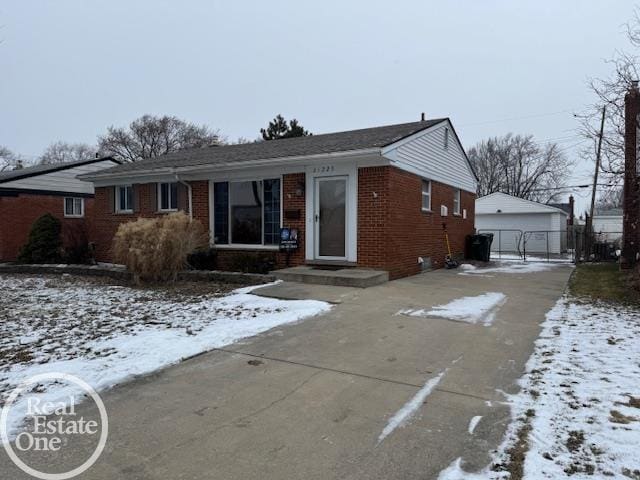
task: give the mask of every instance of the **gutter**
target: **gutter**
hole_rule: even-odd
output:
[[[192,197],[192,188],[190,184],[180,179],[179,174],[174,171],[174,175],[177,182],[187,187],[188,195],[188,202],[189,216],[190,220],[193,220],[193,211],[192,204],[193,206]]]
[[[178,167],[164,167],[141,170],[126,171],[111,173],[91,173],[79,175],[78,178],[88,181],[113,180],[125,178],[134,178],[140,176],[171,174],[175,175],[178,171],[183,174],[207,172],[212,170],[219,171],[225,169],[232,169],[234,170],[248,168],[267,167],[286,166],[301,161],[314,161],[322,159],[333,160],[347,160],[354,156],[369,155],[381,155],[381,147],[371,148],[309,155],[269,158],[240,162],[195,165]]]

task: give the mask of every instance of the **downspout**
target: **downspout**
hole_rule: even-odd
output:
[[[174,175],[177,182],[182,184],[182,185],[186,186],[188,194],[188,204],[189,216],[191,220],[193,219],[192,204],[192,188],[190,184],[180,179],[179,175],[174,171]]]

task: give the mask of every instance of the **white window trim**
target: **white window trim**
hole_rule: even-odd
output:
[[[453,215],[460,216],[461,214],[461,190],[459,189],[454,190]]]
[[[424,212],[432,212],[432,184],[431,180],[422,179],[421,184],[421,210]],[[428,209],[423,206],[423,201],[424,197],[428,197],[429,201]],[[425,182],[428,186],[428,194],[425,193],[424,188]]]
[[[174,212],[178,211],[178,207],[177,190],[179,187],[178,182],[157,182],[157,212]],[[164,209],[161,207],[162,203],[161,186],[164,184],[170,185],[172,184],[176,184],[176,208],[170,208]],[[168,205],[172,204],[171,203],[171,188],[168,188],[168,194],[169,196],[168,201]]]
[[[253,250],[279,250],[279,245],[269,245],[264,243],[264,180],[270,180],[279,179],[280,183],[280,221],[279,228],[283,228],[283,190],[284,184],[283,179],[283,175],[267,176],[258,178],[242,179],[214,179],[210,180],[211,210],[211,243],[215,248],[224,249]],[[215,199],[213,194],[215,183],[234,183],[253,182],[255,181],[262,182],[263,193],[262,220],[262,244],[240,244],[231,242],[232,238],[231,205],[231,190],[229,186],[228,190],[227,206],[228,212],[228,237],[229,243],[215,244]]]
[[[85,202],[83,197],[64,197],[63,202],[63,209],[65,218],[83,218],[85,215]],[[68,199],[72,199],[72,209],[75,210],[75,200],[80,200],[80,214],[68,214],[66,208],[66,203]]]
[[[126,185],[120,185],[116,186],[115,193],[115,209],[116,213],[129,214],[133,213],[133,204],[130,209],[122,209],[120,203],[120,190],[123,188],[131,188],[132,194],[132,198],[134,194],[133,189],[133,185],[130,184]]]

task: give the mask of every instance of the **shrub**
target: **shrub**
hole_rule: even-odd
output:
[[[113,250],[115,262],[124,264],[132,274],[135,283],[147,282],[174,281],[177,277],[178,272],[187,266],[187,256],[194,251],[205,247],[208,242],[207,236],[201,223],[191,219],[181,211],[156,218],[141,218],[136,221],[125,223],[120,225],[114,238]]]
[[[71,264],[94,264],[93,254],[88,241],[86,229],[84,223],[74,223],[65,225],[62,230],[63,258],[64,262]]]
[[[19,262],[30,263],[60,263],[62,250],[61,231],[61,222],[51,214],[47,213],[38,218],[32,225],[27,242],[21,249],[18,258]]]
[[[234,256],[231,264],[234,271],[240,271],[246,273],[259,273],[264,274],[268,273],[274,269],[276,262],[275,254],[261,253],[241,253]]]
[[[217,266],[217,255],[215,249],[207,248],[192,253],[187,257],[187,262],[190,267],[195,270],[216,270]]]

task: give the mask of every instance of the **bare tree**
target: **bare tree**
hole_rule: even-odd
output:
[[[23,161],[20,156],[11,151],[9,148],[0,145],[0,172],[19,169],[23,168]]]
[[[531,135],[522,136],[509,133],[502,137],[495,137],[481,142],[469,149],[468,156],[479,178],[478,195],[483,196],[497,191],[525,199],[546,202],[552,201],[564,193],[563,188],[568,177],[571,164],[556,143],[541,145],[537,144]]]
[[[634,80],[638,80],[638,75],[640,68],[640,12],[636,9],[632,20],[626,25],[627,37],[631,47],[630,51],[617,50],[612,58],[606,61],[614,68],[611,74],[608,78],[593,78],[589,80],[588,85],[595,97],[594,103],[588,106],[585,111],[576,115],[581,124],[580,131],[585,138],[591,141],[583,153],[588,157],[595,158],[595,152],[599,133],[602,108],[606,106],[605,124],[602,147],[601,170],[612,183],[620,183],[624,168],[624,98],[626,93]]]
[[[596,200],[596,208],[602,210],[612,209],[617,208],[622,208],[623,198],[623,191],[622,187],[615,187],[609,189],[602,193],[600,197]]]
[[[126,161],[135,161],[146,158],[150,158],[187,148],[200,148],[225,143],[217,130],[212,130],[206,126],[199,126],[171,116],[158,117],[150,115],[145,115],[131,122],[128,128],[114,127],[109,127],[106,135],[99,137],[99,149],[101,153],[119,158]]]
[[[38,160],[40,164],[52,164],[89,159],[95,157],[98,148],[82,143],[70,143],[62,141],[52,143],[48,146]]]

